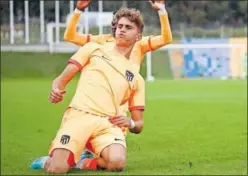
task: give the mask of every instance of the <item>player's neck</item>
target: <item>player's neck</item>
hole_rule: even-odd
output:
[[[134,45],[128,46],[129,47],[124,46],[120,46],[116,45],[115,48],[116,51],[123,55],[128,59],[129,59],[132,49]]]

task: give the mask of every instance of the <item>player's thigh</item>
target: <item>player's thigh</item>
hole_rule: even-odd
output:
[[[60,148],[65,149],[71,151],[74,155],[75,164],[78,161],[81,153],[84,150],[86,143],[92,134],[95,129],[95,118],[88,114],[83,113],[79,111],[73,109],[70,111],[69,118],[68,116],[66,122],[63,123],[58,131],[56,136],[51,146],[49,152],[51,156],[51,154],[54,150]]]
[[[94,151],[98,156],[104,157],[104,159],[109,160],[125,160],[126,156],[126,143],[125,136],[121,128],[114,126],[111,124],[109,124],[108,120],[102,122],[102,125],[106,125],[105,128],[97,133],[94,133],[91,140],[91,144]]]

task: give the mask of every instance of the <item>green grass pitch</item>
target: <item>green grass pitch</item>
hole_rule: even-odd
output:
[[[247,175],[247,88],[246,81],[242,80],[171,80],[169,81],[157,81],[146,84],[146,100],[145,125],[143,133],[139,135],[128,134],[127,139],[128,149],[127,166],[124,172],[120,173],[101,172],[79,171],[73,170],[68,174],[102,174],[106,175],[115,174],[125,175],[136,174],[178,174],[182,175],[189,174],[211,174],[220,175],[224,174],[243,175]],[[67,93],[63,103],[56,105],[48,103],[48,96],[51,86],[52,78],[41,79],[18,79],[2,79],[1,88],[1,173],[10,175],[17,174],[28,175],[26,174],[45,175],[44,171],[28,169],[31,161],[40,156],[47,155],[48,148],[52,139],[53,139],[60,124],[62,115],[74,92],[76,84],[74,79],[67,88]]]

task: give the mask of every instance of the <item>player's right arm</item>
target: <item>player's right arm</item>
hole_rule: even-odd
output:
[[[62,101],[63,99],[63,95],[67,92],[64,89],[71,79],[75,76],[78,71],[78,69],[75,65],[69,64],[59,76],[53,81],[52,85],[52,89],[49,96],[49,101],[52,103],[58,103]]]
[[[92,47],[90,43],[82,47],[69,59],[68,64],[62,73],[56,78],[55,79],[52,84],[52,89],[49,96],[49,99],[51,103],[58,103],[62,101],[63,100],[63,96],[66,92],[65,89],[67,85],[78,72],[82,70],[82,69],[87,63],[89,59],[92,49]]]
[[[75,10],[72,14],[68,22],[64,35],[64,40],[75,44],[78,45],[82,46],[87,43],[89,42],[93,42],[101,44],[105,43],[107,39],[111,38],[111,35],[109,34],[99,35],[81,34],[77,32],[77,25],[80,17],[86,7],[88,7],[90,0],[79,0],[78,2],[77,0],[77,5]]]

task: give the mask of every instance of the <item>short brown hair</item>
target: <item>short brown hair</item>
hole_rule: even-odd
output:
[[[133,22],[137,25],[140,30],[141,34],[143,32],[144,24],[140,11],[134,8],[120,8],[119,10],[115,12],[113,18],[111,26],[113,36],[115,37],[115,34],[117,26],[118,21],[123,17],[129,18],[128,19],[132,22]]]

